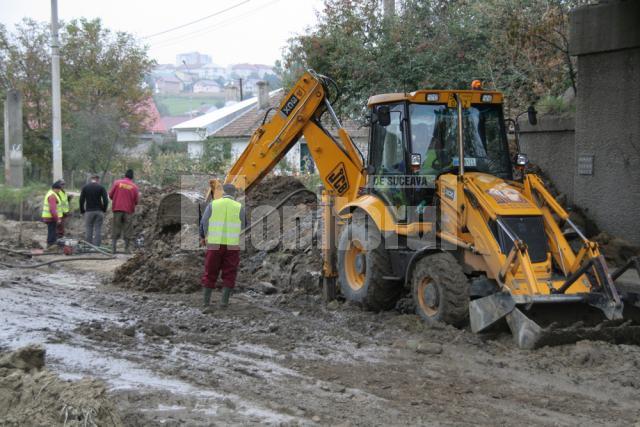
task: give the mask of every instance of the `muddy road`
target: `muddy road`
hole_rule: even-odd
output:
[[[517,423],[531,425],[632,425],[640,420],[640,347],[591,342],[530,351],[515,349],[508,335],[486,338],[449,327],[425,329],[417,317],[392,312],[373,314],[343,303],[322,304],[319,296],[297,291],[267,295],[249,290],[233,296],[230,308],[203,315],[199,294],[141,293],[111,286],[108,271],[89,273],[89,261],[54,269],[24,270],[0,270],[0,343],[6,350],[40,342],[46,347],[48,368],[69,380],[87,376],[103,379],[125,425],[292,425],[299,424],[364,425],[492,425]]]

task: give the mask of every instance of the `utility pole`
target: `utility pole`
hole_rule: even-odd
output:
[[[243,79],[241,78],[239,78],[239,91],[240,101],[243,101]]]
[[[194,82],[192,82],[191,85],[191,89],[189,93],[189,114],[190,118],[193,118],[193,96]],[[182,60],[182,62],[187,70],[187,74],[190,76],[190,80],[194,77],[188,65],[187,64],[186,60]]]
[[[383,0],[383,14],[384,18],[389,18],[394,16],[395,14],[395,0]]]
[[[53,131],[52,144],[52,164],[53,182],[63,178],[62,163],[62,149],[61,144],[62,140],[61,131],[61,105],[60,82],[60,62],[59,51],[58,28],[58,17],[57,0],[51,0],[51,39],[52,61],[52,124]]]

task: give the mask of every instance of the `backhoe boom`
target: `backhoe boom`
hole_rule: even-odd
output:
[[[303,135],[306,141],[321,178],[328,192],[346,202],[357,197],[359,187],[363,182],[363,161],[351,138],[341,126],[327,98],[327,91],[323,83],[324,78],[310,71],[303,75],[284,99],[274,115],[254,132],[247,147],[228,172],[225,183],[233,183],[238,189],[248,190],[270,172]],[[320,117],[327,109],[331,114],[331,118],[339,129],[339,141],[335,140],[320,124]]]

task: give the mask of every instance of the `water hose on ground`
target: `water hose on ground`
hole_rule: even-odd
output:
[[[12,264],[8,264],[0,261],[0,265],[1,265],[7,268],[16,268],[29,269],[36,268],[56,263],[77,261],[110,260],[116,259],[112,256],[110,257],[71,257],[55,259],[49,261],[36,264],[28,264],[24,265]]]
[[[8,253],[22,256],[30,258],[34,255],[29,252],[21,251],[19,251],[4,247],[0,247],[0,251],[2,251]]]

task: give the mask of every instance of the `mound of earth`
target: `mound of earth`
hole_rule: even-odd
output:
[[[102,381],[87,378],[72,382],[63,380],[45,368],[45,350],[38,346],[28,346],[13,352],[0,354],[0,424],[4,426],[51,426],[55,425],[76,426],[119,426],[123,425],[114,405],[108,398],[106,388]]]
[[[295,196],[276,212],[272,213],[264,224],[254,228],[247,237],[245,248],[242,253],[239,287],[244,288],[243,284],[263,281],[284,289],[301,286],[304,290],[317,289],[317,274],[321,264],[319,253],[313,246],[315,223],[314,219],[316,198],[312,193],[304,192]],[[160,230],[147,228],[145,232],[145,250],[138,253],[115,271],[113,283],[127,288],[151,292],[183,293],[197,291],[200,287],[200,278],[203,268],[204,250],[183,250],[185,242],[197,241],[197,230],[195,226],[183,229],[179,227]],[[244,197],[248,220],[257,221],[281,202],[288,193],[305,188],[301,182],[293,177],[276,176],[270,177],[255,185]],[[150,225],[155,224],[155,212],[160,201],[169,191],[156,191],[155,196],[147,196],[147,201],[152,205],[145,205],[145,211],[149,212]]]
[[[195,291],[200,288],[200,276],[202,272],[204,256],[204,251],[179,251],[177,247],[158,239],[153,242],[150,247],[146,247],[144,251],[139,252],[118,268],[114,273],[113,283],[126,288],[149,292],[186,293]]]

